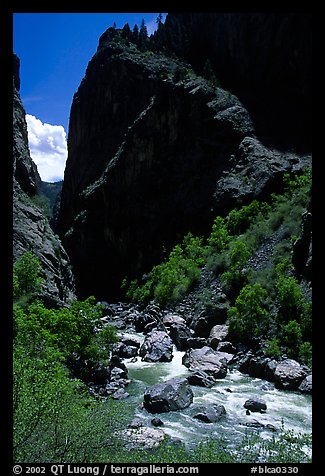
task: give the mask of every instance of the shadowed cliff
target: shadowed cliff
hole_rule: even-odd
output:
[[[250,113],[236,96],[197,75],[191,65],[164,53],[155,46],[145,49],[124,37],[120,30],[110,29],[101,36],[96,54],[89,63],[85,76],[74,98],[71,110],[68,144],[68,156],[58,222],[58,230],[74,266],[78,292],[82,296],[93,294],[101,298],[118,297],[121,280],[126,276],[139,276],[161,260],[163,247],[169,248],[182,238],[185,232],[206,233],[215,215],[227,212],[232,207],[256,197],[263,198],[278,189],[284,172],[303,167],[311,156],[300,156],[271,147],[266,147],[260,140]]]

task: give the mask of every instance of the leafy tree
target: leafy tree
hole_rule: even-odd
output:
[[[249,341],[254,337],[259,337],[266,333],[269,322],[269,313],[267,307],[267,292],[257,283],[250,285],[246,285],[240,292],[235,302],[235,305],[229,309],[228,313],[229,321],[229,329],[234,335],[242,339]]]
[[[230,237],[224,218],[217,216],[214,221],[212,226],[212,230],[210,235],[208,239],[208,244],[214,253],[218,253],[222,252],[229,243]]]
[[[245,267],[247,261],[251,254],[246,243],[238,239],[231,243],[229,254],[229,270],[224,272],[221,276],[221,280],[224,287],[230,298],[233,299],[238,293],[241,288],[247,283],[248,279],[248,273]]]
[[[299,318],[300,313],[304,303],[302,292],[300,288],[299,284],[295,277],[291,276],[286,276],[281,274],[277,277],[275,285],[276,291],[276,295],[280,305],[279,315],[279,319],[283,322],[293,320]]]
[[[278,338],[275,337],[265,342],[264,351],[267,356],[277,359],[280,358],[281,354],[280,341]]]
[[[204,252],[203,239],[200,237],[195,237],[189,232],[184,238],[182,243],[175,246],[170,253],[167,260],[163,263],[154,267],[150,273],[146,283],[141,286],[136,280],[131,282],[127,292],[127,297],[135,301],[145,301],[153,298],[161,305],[174,301],[183,296],[188,289],[199,279],[201,273],[200,268],[204,263]]]
[[[302,334],[301,329],[299,323],[295,320],[291,320],[283,327],[284,337],[284,341],[287,345],[289,356],[294,357],[298,356],[298,350],[300,346],[302,338]]]
[[[258,200],[254,200],[248,205],[244,206],[239,209],[235,208],[228,213],[227,222],[227,228],[231,234],[238,234],[242,233],[253,223],[258,219],[262,219],[266,217],[269,213],[271,209],[270,205],[265,202],[259,202]]]
[[[40,273],[41,267],[40,260],[31,252],[26,252],[18,259],[14,265],[13,270],[13,294],[14,300],[18,300],[24,296],[29,297],[35,295],[41,291],[42,278],[40,277]]]

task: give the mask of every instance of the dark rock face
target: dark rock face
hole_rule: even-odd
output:
[[[253,131],[249,116],[236,97],[220,89],[216,92],[201,78],[191,75],[180,81],[175,79],[175,72],[180,64],[161,55],[145,55],[132,46],[127,47],[113,42],[101,48],[89,63],[86,75],[74,98],[70,118],[68,159],[62,193],[58,229],[74,265],[79,292],[106,296],[119,285],[127,270],[131,276],[141,273],[160,260],[162,245],[171,246],[188,230],[202,231],[210,225],[213,214],[213,194],[216,184],[230,157],[242,139]]]
[[[79,296],[93,294],[100,299],[120,297],[120,285],[123,277],[139,277],[161,261],[163,245],[168,250],[189,231],[198,234],[208,232],[214,217],[254,198],[264,198],[281,187],[281,178],[284,172],[298,170],[310,162],[310,155],[301,157],[270,146],[271,140],[264,140],[266,135],[273,137],[275,129],[265,130],[258,141],[250,114],[237,97],[220,88],[215,88],[206,80],[195,74],[189,64],[153,51],[141,52],[137,47],[122,40],[117,32],[112,36],[106,32],[101,38],[97,52],[89,63],[85,76],[74,98],[71,110],[68,145],[69,149],[58,221],[58,230],[74,267]],[[277,75],[283,79],[283,71],[287,69],[286,86],[289,79],[301,77],[292,75],[302,58],[306,58],[304,79],[299,92],[303,98],[309,91],[306,77],[309,73],[308,39],[295,50],[289,32],[296,31],[296,18],[284,16],[279,23],[277,17],[230,15],[175,14],[170,16],[165,30],[180,26],[188,35],[197,57],[205,62],[205,53],[217,62],[217,58],[224,58],[218,69],[227,71],[226,75],[251,89],[252,98],[258,91],[273,98],[268,104],[278,106],[277,115],[282,117],[282,95],[275,99],[270,89],[274,83],[282,84],[270,69],[269,52],[280,54],[275,57]],[[227,309],[224,305],[222,317],[203,316],[191,326],[200,337],[207,337],[212,326],[221,322]],[[266,114],[264,100],[255,102],[263,105],[263,116],[257,120],[258,126]],[[274,37],[285,44],[285,48],[274,45]],[[288,58],[295,66],[289,75]],[[278,123],[278,117],[272,117],[271,124]],[[180,47],[179,55],[188,57]],[[283,85],[285,99],[289,93]],[[194,54],[188,59],[195,64]],[[180,69],[185,73],[181,76],[177,73]],[[292,104],[303,104],[295,99]],[[206,321],[210,327],[206,332]]]
[[[36,166],[30,157],[28,145],[27,128],[25,117],[25,111],[21,102],[18,91],[14,87],[13,108],[13,228],[13,258],[14,262],[27,251],[31,251],[40,259],[43,282],[42,296],[47,305],[57,307],[75,298],[74,285],[74,279],[68,257],[59,239],[53,232],[47,220],[40,209],[33,202],[33,197],[39,193],[41,181]],[[17,77],[13,83],[18,84]],[[16,75],[18,66],[16,61]]]
[[[296,271],[299,276],[304,276],[311,281],[312,277],[312,215],[310,210],[306,210],[303,216],[301,235],[298,238],[294,244],[293,251],[293,255],[292,260],[295,267]]]
[[[311,136],[312,101],[311,97],[312,85],[311,67],[312,49],[312,17],[310,13],[269,12],[263,13],[243,12],[245,13],[172,13],[167,16],[164,26],[155,34],[161,44],[192,63],[198,71],[202,71],[208,57],[216,76],[220,80],[222,85],[239,96],[252,115],[258,135],[266,137],[271,135],[285,142],[289,138],[297,143],[310,144]]]
[[[19,58],[14,54],[14,83],[13,106],[13,166],[14,184],[19,185],[20,189],[28,195],[36,195],[40,189],[41,183],[41,179],[37,171],[37,167],[30,157],[28,142],[27,126],[25,118],[25,112],[19,93],[20,82],[19,73]]]
[[[179,410],[187,407],[193,402],[193,392],[187,380],[182,378],[174,378],[160,384],[155,385],[146,390],[144,397],[144,406],[147,411],[151,413],[160,413]]]

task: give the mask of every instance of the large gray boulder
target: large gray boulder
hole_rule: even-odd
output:
[[[225,377],[227,373],[227,363],[233,359],[233,355],[224,352],[214,351],[211,347],[205,346],[199,349],[189,349],[184,355],[182,361],[183,365],[189,368],[189,370],[193,372],[202,371],[209,375],[211,375],[215,378],[219,379]]]
[[[224,414],[225,416],[226,412],[225,408],[223,405],[215,404],[207,404],[199,413],[195,414],[193,418],[197,419],[206,423],[215,423],[221,419]]]
[[[172,350],[173,352],[173,343],[171,339],[167,333],[163,331],[154,330],[146,336],[144,341],[139,350],[139,354],[142,358],[143,361],[150,362],[170,362],[173,357]]]
[[[211,329],[210,334],[208,340],[208,344],[215,350],[220,342],[225,340],[228,336],[229,330],[229,326],[225,324],[217,324]]]
[[[147,389],[144,395],[144,408],[151,413],[160,413],[179,410],[188,407],[193,401],[193,392],[186,378],[174,378],[162,383],[154,385]]]
[[[286,359],[281,362],[277,365],[274,373],[275,383],[276,387],[287,390],[297,390],[300,385],[307,375],[306,371],[303,368],[298,362],[292,359]]]

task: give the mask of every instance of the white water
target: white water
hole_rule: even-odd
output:
[[[276,389],[272,383],[243,374],[236,370],[229,369],[226,377],[217,381],[211,389],[192,385],[194,396],[193,402],[188,408],[179,411],[159,414],[159,418],[163,421],[164,425],[162,428],[166,434],[190,444],[195,443],[211,436],[217,437],[224,436],[235,444],[247,431],[247,423],[257,421],[265,426],[269,424],[278,429],[292,430],[298,433],[311,433],[312,427],[312,413],[311,396],[295,392]],[[168,363],[155,363],[143,362],[139,356],[135,362],[131,362],[128,358],[124,360],[129,372],[129,377],[132,381],[127,390],[135,400],[141,404],[143,400],[143,395],[147,387],[174,377],[186,376],[191,373],[182,363],[183,352],[177,351],[175,347],[172,361]],[[205,423],[193,418],[198,411],[197,405],[203,405],[209,403],[222,404],[226,410],[226,414],[218,423]],[[267,405],[267,413],[252,413],[246,416],[246,411],[243,406],[246,400],[252,397],[260,397],[264,399]],[[135,416],[143,421],[144,425],[151,426],[150,422],[155,415],[149,413],[139,405]],[[274,433],[269,429],[265,428],[248,428],[254,432],[258,431],[262,438],[270,439]],[[142,334],[131,334],[142,343],[144,337]]]

